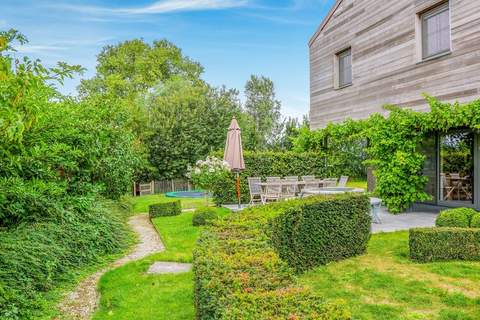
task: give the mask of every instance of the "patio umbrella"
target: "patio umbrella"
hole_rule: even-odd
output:
[[[231,122],[228,132],[227,137],[224,155],[224,159],[229,165],[231,169],[236,175],[236,192],[239,206],[239,208],[241,204],[240,183],[240,179],[239,175],[240,171],[244,170],[245,166],[243,156],[242,144],[241,139],[241,130],[236,119],[234,117]]]

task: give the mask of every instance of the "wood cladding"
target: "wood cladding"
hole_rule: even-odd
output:
[[[324,127],[329,122],[339,122],[348,118],[357,119],[364,118],[375,112],[384,113],[382,105],[391,104],[422,111],[429,110],[423,97],[425,93],[448,102],[466,102],[480,98],[480,0],[450,0],[451,40],[451,52],[431,60],[421,61],[419,56],[418,31],[418,15],[426,10],[445,2],[444,0],[338,0],[325,20],[310,41],[310,121],[313,129]],[[334,55],[349,46],[352,52],[353,85],[342,89],[334,89]]]

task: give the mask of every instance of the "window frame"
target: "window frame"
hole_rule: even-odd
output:
[[[334,63],[335,73],[334,85],[335,89],[340,89],[348,87],[353,85],[353,63],[352,49],[350,46],[339,51],[335,54],[335,59]],[[343,58],[347,55],[347,52],[350,58],[350,82],[341,84],[341,74],[342,72],[340,60]]]
[[[419,43],[419,61],[421,62],[426,61],[449,54],[452,50],[451,31],[451,14],[450,1],[443,1],[417,14],[417,21],[419,40],[418,45]],[[448,40],[448,48],[447,48],[429,55],[426,51],[426,44],[428,40],[428,36],[426,32],[426,26],[425,26],[427,19],[431,18],[444,12],[448,10],[448,29],[449,33]]]

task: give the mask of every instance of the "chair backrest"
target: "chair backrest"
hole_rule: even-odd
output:
[[[287,194],[296,194],[298,190],[298,187],[296,182],[298,182],[298,177],[296,176],[286,176],[284,179],[284,181],[289,182],[295,182],[291,184],[286,184],[286,190],[285,190]]]
[[[269,194],[276,194],[280,195],[282,192],[282,185],[280,182],[280,180],[276,180],[274,181],[270,181],[266,188],[266,193]],[[277,182],[278,182],[278,184],[274,183]]]
[[[283,179],[290,181],[298,181],[298,176],[287,176]]]
[[[260,185],[261,181],[261,178],[257,177],[249,177],[247,178],[250,192],[250,195],[259,195],[262,193],[262,189]]]
[[[279,181],[282,179],[279,177],[267,177],[266,180],[268,182],[272,182]]]
[[[315,180],[315,176],[302,176],[302,180],[304,181],[308,181]]]
[[[326,178],[328,179],[324,179],[324,187],[336,187],[337,185],[338,179],[336,178]]]
[[[346,187],[349,177],[347,176],[341,176],[339,181],[337,185],[338,187],[342,187],[342,188]]]

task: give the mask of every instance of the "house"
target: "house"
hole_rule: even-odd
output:
[[[429,110],[423,95],[428,94],[446,102],[467,102],[480,98],[480,0],[337,0],[328,14],[310,40],[310,119],[312,129],[323,128],[328,122],[339,122],[348,118],[357,119],[365,118],[375,112],[384,112],[382,105],[391,104],[423,111]],[[443,134],[432,133],[424,147],[427,158],[424,172],[430,179],[426,190],[433,196],[432,204],[439,206],[468,206],[480,208],[480,134],[460,128]]]

